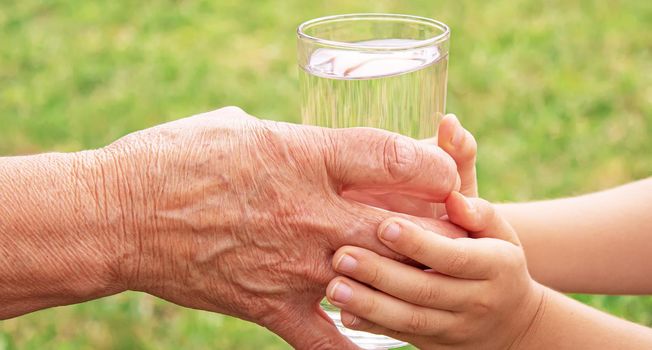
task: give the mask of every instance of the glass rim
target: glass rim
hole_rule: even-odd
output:
[[[321,17],[309,20],[302,23],[297,27],[297,35],[299,39],[306,40],[319,44],[332,47],[351,49],[376,50],[382,50],[393,51],[419,48],[427,46],[433,46],[447,40],[450,35],[450,28],[443,22],[430,18],[418,16],[402,14],[374,13],[355,13],[351,14],[344,14]],[[320,38],[306,34],[305,29],[314,25],[332,22],[363,20],[368,20],[375,19],[383,21],[394,20],[402,21],[407,23],[411,22],[428,25],[443,30],[443,32],[430,38],[418,40],[405,44],[386,46],[375,46],[371,47],[362,45],[355,43],[344,42]]]

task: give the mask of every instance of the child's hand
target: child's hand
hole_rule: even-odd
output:
[[[388,247],[431,268],[426,271],[385,258],[365,249],[348,246],[340,248],[334,256],[333,263],[335,270],[350,277],[338,277],[332,280],[327,289],[328,301],[342,309],[342,321],[348,328],[383,334],[409,342],[421,348],[507,349],[521,337],[535,318],[543,299],[544,289],[530,278],[527,270],[525,256],[515,233],[508,223],[497,214],[490,203],[478,198],[466,198],[455,191],[445,202],[450,221],[469,231],[470,238],[451,239],[425,230],[410,222],[398,219],[389,219],[379,226],[379,238]]]
[[[478,197],[478,190],[476,174],[476,166],[477,144],[476,140],[470,132],[463,128],[456,116],[452,114],[447,114],[441,121],[438,130],[437,144],[441,148],[453,158],[457,166],[458,173],[461,179],[461,187],[459,192],[464,195],[470,197]]]

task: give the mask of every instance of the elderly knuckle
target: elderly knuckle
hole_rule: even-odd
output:
[[[411,142],[410,140],[395,134],[391,134],[385,138],[383,148],[383,160],[385,169],[396,181],[401,182],[408,181],[415,176],[418,169],[418,165],[423,155],[420,149],[415,142]]]
[[[217,110],[225,113],[234,114],[246,114],[246,112],[241,108],[237,106],[226,106]]]
[[[231,121],[237,121],[241,117],[247,114],[241,109],[237,107],[233,106],[227,106],[219,109],[203,113],[193,116],[193,118],[197,118],[195,120],[205,123],[201,125],[210,125],[208,123],[212,123],[217,120],[220,120],[220,118],[226,118]]]

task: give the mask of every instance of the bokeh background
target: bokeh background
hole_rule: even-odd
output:
[[[479,173],[482,195],[493,201],[519,201],[580,194],[652,175],[652,2],[639,0],[589,1],[550,0],[446,1],[347,1],[164,1],[0,0],[0,155],[10,155],[49,151],[71,151],[100,147],[132,131],[227,105],[236,105],[261,118],[299,122],[297,76],[295,61],[295,28],[301,21],[326,15],[354,12],[397,12],[432,17],[450,24],[452,31],[449,79],[448,112],[455,112],[479,140]],[[80,305],[50,309],[0,323],[0,349],[285,349],[289,346],[263,328],[225,316],[184,309],[139,293],[128,293]],[[652,325],[652,297],[575,296],[579,299],[606,311],[646,325]]]

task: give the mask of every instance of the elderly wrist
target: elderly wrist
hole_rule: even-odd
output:
[[[175,263],[179,261],[178,254],[186,248],[172,238],[177,231],[184,230],[184,214],[173,210],[177,204],[175,194],[191,192],[194,190],[168,177],[168,173],[174,173],[179,166],[155,145],[144,142],[142,137],[132,134],[108,146],[93,152],[93,157],[97,165],[96,186],[104,187],[104,194],[95,199],[99,207],[104,208],[103,214],[106,219],[105,224],[115,243],[115,254],[117,260],[114,266],[119,283],[126,290],[134,290],[155,294],[162,288],[170,288],[170,274],[177,274]]]
[[[85,221],[79,224],[88,227],[87,235],[93,235],[103,263],[106,281],[111,287],[121,291],[129,289],[138,259],[139,252],[137,246],[137,231],[134,222],[140,210],[131,195],[133,179],[129,179],[129,175],[124,173],[127,168],[121,163],[116,151],[103,148],[98,150],[84,151],[71,154],[73,165],[72,169],[73,176],[76,180],[74,192],[77,202],[85,204],[85,214],[80,219]]]
[[[124,261],[124,244],[123,239],[119,234],[121,223],[116,212],[114,186],[110,182],[111,175],[108,174],[106,157],[101,150],[91,150],[65,154],[69,165],[63,174],[69,188],[70,199],[74,206],[66,209],[72,214],[71,220],[78,235],[85,237],[83,245],[89,248],[89,263],[93,265],[94,274],[93,279],[97,284],[97,294],[112,294],[120,292],[126,289],[122,280],[121,267]]]

